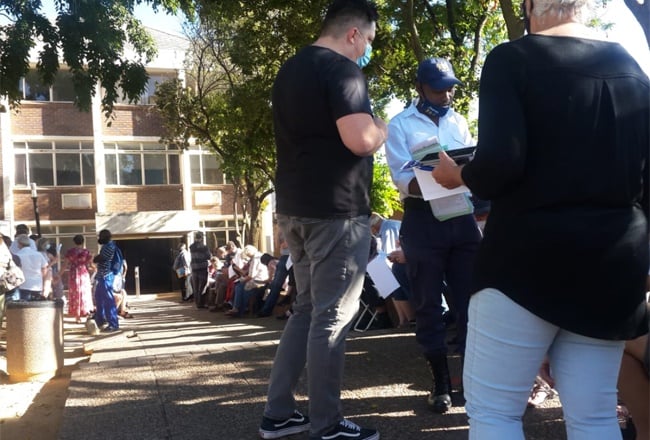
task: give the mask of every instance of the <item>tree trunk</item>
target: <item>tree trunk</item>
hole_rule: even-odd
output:
[[[260,222],[260,214],[259,210],[255,211],[251,211],[250,222],[249,235],[249,242],[254,245],[257,249],[262,250],[264,243],[262,243],[262,230]]]
[[[405,10],[404,8],[405,16],[405,21],[410,34],[412,47],[417,60],[419,62],[423,60],[425,56],[424,51],[421,44],[419,34],[417,28],[415,24],[414,13],[414,0],[407,0]]]
[[[518,7],[518,0],[515,0],[517,6],[513,5],[513,0],[499,0],[500,5],[506,26],[509,39],[514,40],[524,35],[524,24],[520,12],[516,9]]]

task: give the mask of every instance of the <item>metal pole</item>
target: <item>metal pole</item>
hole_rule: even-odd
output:
[[[136,294],[136,298],[139,298],[140,296],[140,281],[139,270],[139,266],[136,266],[134,269],[135,288]]]
[[[37,201],[37,192],[36,183],[32,182],[31,185],[31,196],[33,203],[33,207],[36,226],[36,232],[39,239],[41,236],[40,215],[38,206]]]

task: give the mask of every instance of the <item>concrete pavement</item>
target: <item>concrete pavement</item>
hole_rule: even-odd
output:
[[[276,346],[285,323],[272,317],[233,319],[179,301],[180,294],[144,295],[131,303],[134,319],[121,320],[121,333],[91,337],[80,333],[75,341],[66,340],[66,344],[84,343],[87,352],[93,351],[88,363],[81,363],[72,375],[59,436],[60,440],[138,439],[194,440],[211,439],[238,440],[256,439],[263,408],[268,378]],[[344,415],[358,424],[378,428],[382,439],[436,439],[455,440],[466,439],[468,426],[461,396],[456,394],[453,411],[444,415],[433,414],[426,406],[426,398],[430,384],[426,365],[420,354],[412,331],[408,329],[388,329],[361,333],[351,332],[348,338],[345,381],[342,392]],[[542,408],[529,410],[525,419],[527,438],[532,440],[565,439],[560,403],[553,399]],[[304,375],[298,386],[299,409],[307,411]],[[452,376],[459,376],[459,359],[452,359]],[[290,437],[296,440],[307,440],[307,434]]]

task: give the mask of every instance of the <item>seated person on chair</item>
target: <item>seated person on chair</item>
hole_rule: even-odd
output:
[[[274,275],[270,275],[272,280],[269,286],[269,292],[260,311],[258,313],[258,317],[263,317],[270,316],[280,297],[280,293],[284,289],[288,276],[287,262],[289,261],[290,253],[283,233],[280,231],[278,238],[280,250],[280,256],[275,265]]]
[[[231,307],[234,305],[234,298],[235,288],[241,277],[245,276],[248,270],[248,262],[244,256],[243,249],[239,249],[235,243],[231,241],[226,245],[227,253],[225,260],[225,263],[228,268],[228,281],[224,303]]]
[[[224,264],[222,257],[225,255],[225,247],[216,248],[215,255],[211,257],[208,267],[208,277],[206,286],[207,302],[208,307],[211,308],[215,306],[217,300],[216,296],[217,292],[216,288],[217,286],[217,280],[220,278]]]
[[[271,314],[261,313],[268,305],[272,311],[278,298],[272,300],[273,304],[266,304],[270,299],[266,289],[272,290],[276,281],[277,269],[279,261],[278,259],[267,253],[266,253],[261,256],[260,260],[262,264],[266,266],[268,271],[268,278],[264,284],[265,290],[263,293],[263,299],[262,297],[261,307],[257,314],[258,318],[259,317],[269,316]]]
[[[246,275],[240,278],[235,289],[235,293],[233,303],[233,308],[226,314],[235,317],[241,316],[247,312],[248,304],[250,299],[255,296],[262,295],[269,277],[267,266],[261,263],[262,253],[257,250],[253,245],[246,245],[242,251],[243,255],[248,261],[248,271]]]

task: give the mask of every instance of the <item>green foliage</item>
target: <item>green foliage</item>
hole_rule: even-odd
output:
[[[213,18],[206,17],[202,25],[197,24],[188,28],[191,49],[186,76],[187,86],[176,80],[161,84],[156,91],[156,104],[162,115],[166,131],[163,141],[185,147],[189,146],[190,140],[208,147],[219,157],[222,169],[228,181],[235,186],[237,209],[244,217],[247,231],[243,231],[243,239],[258,245],[259,216],[265,198],[272,192],[275,167],[275,148],[270,107],[270,85],[275,74],[265,65],[260,68],[250,65],[245,66],[235,65],[232,59],[239,49],[241,42],[235,36],[239,23],[217,15]]]
[[[396,212],[402,211],[402,207],[400,202],[399,193],[392,181],[388,165],[382,161],[375,161],[373,171],[373,184],[371,190],[370,198],[371,210],[380,214],[385,217],[390,218]]]
[[[287,2],[283,0],[235,0],[218,2],[199,0],[195,6],[202,25],[189,31],[192,42],[192,61],[188,68],[188,88],[177,83],[159,89],[157,101],[167,125],[168,141],[186,145],[191,138],[204,145],[208,145],[219,155],[228,179],[236,184],[241,204],[254,222],[261,203],[273,188],[275,160],[270,101],[271,87],[277,71],[286,59],[317,38],[323,14],[330,0],[314,0],[306,2]],[[381,115],[385,106],[395,98],[407,103],[413,96],[417,63],[424,58],[436,56],[450,59],[462,84],[457,90],[453,107],[465,116],[477,95],[480,71],[485,55],[499,43],[521,35],[523,26],[519,12],[519,0],[379,0],[380,17],[370,65],[366,68],[374,110]],[[386,165],[377,163],[372,193],[373,209],[388,216],[400,208],[396,190],[391,182]]]
[[[30,67],[30,51],[35,50],[37,54],[37,69],[45,85],[51,85],[62,62],[70,69],[76,96],[75,104],[81,109],[88,110],[97,86],[100,82],[105,91],[101,100],[103,111],[109,116],[120,91],[131,101],[135,101],[144,91],[148,78],[144,65],[155,56],[156,52],[153,42],[142,25],[132,14],[135,4],[144,3],[171,13],[183,11],[190,16],[194,13],[191,0],[55,0],[56,18],[53,24],[42,14],[40,1],[0,0],[0,13],[6,20],[6,24],[0,25],[0,94],[6,95],[12,108],[18,105],[22,97],[18,81],[26,75]],[[126,59],[123,55],[128,43],[137,55],[135,60]]]
[[[418,0],[387,0],[382,3],[381,13],[383,18],[380,22],[376,42],[373,46],[373,58],[367,70],[371,80],[371,90],[373,97],[381,104],[386,104],[386,98],[394,97],[403,102],[409,102],[413,97],[417,66],[422,59],[432,57],[443,57],[450,60],[457,76],[464,83],[457,91],[454,101],[454,108],[462,114],[467,115],[470,103],[477,96],[480,69],[486,53],[496,45],[506,39],[506,32],[501,11],[492,0],[461,1],[457,0],[436,1]]]
[[[186,146],[191,138],[203,145],[209,145],[220,158],[224,172],[237,189],[240,205],[251,218],[249,227],[254,230],[259,208],[264,199],[273,189],[275,158],[270,102],[272,84],[278,70],[285,60],[318,37],[323,14],[330,0],[316,0],[308,2],[288,2],[280,0],[259,0],[216,2],[203,0],[196,5],[201,24],[189,30],[192,48],[191,61],[187,68],[188,88],[177,82],[158,88],[157,104],[163,115],[168,133],[166,141]],[[477,90],[477,74],[484,52],[501,40],[505,34],[497,9],[487,0],[467,2],[411,0],[410,14],[405,13],[404,2],[400,0],[383,0],[378,2],[381,16],[376,40],[373,44],[373,59],[366,69],[374,108],[378,114],[383,114],[383,107],[396,97],[406,101],[411,99],[418,61],[424,57],[441,56],[450,58],[455,66],[457,75],[465,84],[457,93],[455,107],[464,114]],[[398,194],[392,182],[386,165],[377,163],[372,191],[373,209],[388,216],[400,208]]]
[[[184,12],[189,18],[199,17],[205,23],[227,19],[231,24],[230,60],[246,75],[263,75],[266,82],[287,57],[316,38],[328,0],[313,0],[306,2],[287,2],[283,0],[231,0],[227,1],[191,0],[55,0],[56,18],[52,24],[43,14],[40,1],[16,0],[0,0],[0,14],[4,19],[0,28],[0,94],[6,96],[12,106],[16,106],[22,97],[17,83],[29,71],[29,52],[35,50],[37,57],[37,69],[45,84],[51,84],[62,62],[70,67],[79,108],[88,109],[98,82],[103,85],[102,108],[108,116],[120,93],[133,102],[143,92],[147,78],[143,65],[156,54],[150,38],[133,15],[134,6],[148,3],[154,10],[172,13]],[[456,95],[456,109],[465,114],[470,102],[476,95],[480,69],[485,53],[500,42],[520,36],[523,28],[519,10],[520,0],[378,0],[381,17],[371,65],[366,69],[377,114],[382,114],[384,106],[394,97],[408,103],[412,96],[417,62],[427,56],[447,56],[454,65],[457,75],[464,83]],[[650,3],[624,0],[641,25],[650,42]],[[139,57],[129,61],[122,55],[127,43]],[[598,6],[606,5],[608,0],[596,0]]]

